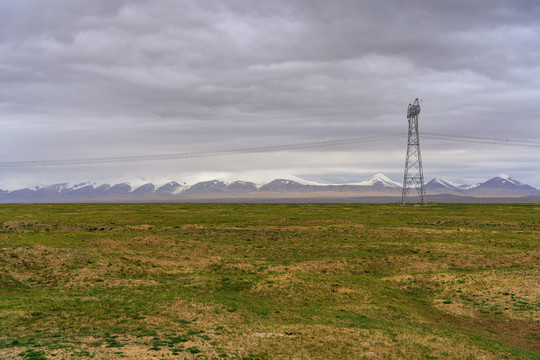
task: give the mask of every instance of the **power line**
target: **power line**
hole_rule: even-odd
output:
[[[385,135],[352,138],[336,140],[302,143],[272,146],[242,148],[207,151],[176,153],[149,155],[122,156],[116,157],[85,158],[27,161],[0,162],[0,167],[6,168],[13,167],[57,166],[96,164],[109,163],[132,162],[150,161],[180,159],[210,157],[228,155],[275,152],[290,150],[298,150],[322,147],[327,147],[362,143],[375,142],[402,137],[402,134]]]
[[[256,153],[262,153],[330,147],[334,146],[358,144],[377,142],[391,139],[402,138],[403,134],[391,134],[385,135],[352,138],[313,142],[291,144],[271,146],[238,148],[236,149],[226,149],[206,151],[174,153],[150,155],[138,155],[128,156],[106,157],[61,159],[0,162],[0,168],[28,167],[47,166],[59,166],[134,162],[167,160],[197,158]],[[421,133],[421,137],[440,140],[465,142],[470,143],[490,144],[508,146],[529,147],[540,148],[540,141],[470,136],[450,134],[434,133],[426,132],[428,133]]]
[[[540,147],[540,141],[502,138],[481,137],[473,136],[457,135],[449,134],[431,133],[427,133],[422,133],[422,137],[441,140],[454,141],[466,142],[470,143],[491,144],[509,146],[534,147]]]

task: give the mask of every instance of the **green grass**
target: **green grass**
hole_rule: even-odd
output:
[[[360,358],[523,359],[540,358],[539,324],[540,316],[540,205],[440,204],[428,206],[365,204],[61,204],[55,205],[0,205],[0,359],[140,359],[356,359]]]

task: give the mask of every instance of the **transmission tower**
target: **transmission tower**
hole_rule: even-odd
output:
[[[421,204],[424,204],[424,197],[425,193],[424,188],[424,183],[422,163],[418,127],[418,122],[420,110],[419,99],[415,99],[414,103],[409,105],[407,110],[408,126],[408,136],[407,151],[404,175],[402,195],[402,204],[406,204],[407,197],[411,189],[415,188],[420,199]]]

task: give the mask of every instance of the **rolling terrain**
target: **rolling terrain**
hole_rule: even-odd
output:
[[[1,205],[0,215],[0,358],[5,359],[292,359],[420,359],[540,359],[539,323],[540,319],[540,207],[536,204],[435,204],[427,206],[375,204],[162,204],[57,204]]]

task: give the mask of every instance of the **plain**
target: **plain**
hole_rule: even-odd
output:
[[[0,358],[5,359],[273,359],[438,359],[540,359],[540,208],[539,204],[440,204],[424,206],[383,204],[32,204],[0,205]]]

